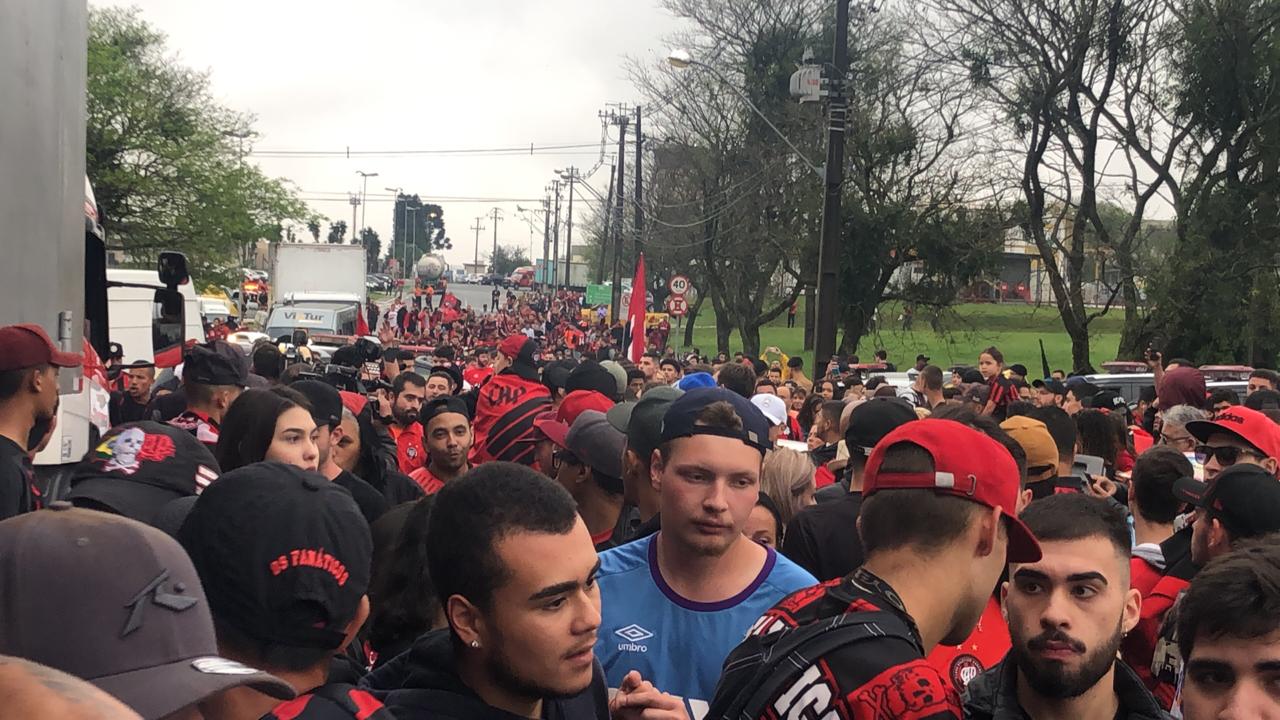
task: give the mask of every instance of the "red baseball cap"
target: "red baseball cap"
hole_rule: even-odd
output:
[[[1016,462],[1005,447],[985,434],[956,421],[927,419],[902,425],[885,436],[875,447],[867,462],[863,493],[866,498],[883,489],[926,489],[963,498],[991,508],[999,507],[1008,522],[1009,539],[1007,557],[1010,562],[1035,562],[1041,558],[1041,549],[1033,534],[1015,515],[1020,491],[1020,475]],[[888,448],[903,442],[919,446],[931,456],[935,468],[930,472],[881,472],[880,468]]]
[[[569,425],[557,419],[557,413],[549,410],[535,416],[533,423],[535,429],[559,447],[566,448],[566,440],[569,429]],[[528,438],[533,441],[539,440],[533,435]]]
[[[507,337],[502,341],[498,347],[499,352],[513,360],[519,356],[530,338],[522,334],[517,333]]]
[[[25,323],[0,327],[0,371],[8,371],[34,367],[47,364],[67,368],[82,366],[83,358],[78,354],[59,351],[42,327],[36,324]]]
[[[595,410],[605,414],[614,406],[614,402],[598,391],[588,390],[574,390],[566,395],[562,401],[557,411],[556,420],[563,423],[568,427],[586,410]]]
[[[1217,414],[1213,420],[1197,420],[1186,423],[1186,431],[1201,442],[1207,442],[1212,435],[1221,433],[1234,436],[1272,458],[1280,459],[1280,427],[1263,413],[1243,406],[1233,406]]]

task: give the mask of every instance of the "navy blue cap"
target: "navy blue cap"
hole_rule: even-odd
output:
[[[711,388],[697,388],[690,390],[672,402],[663,417],[660,438],[661,443],[681,438],[702,434],[733,438],[740,440],[763,454],[770,448],[769,436],[770,422],[749,400],[734,392],[721,387]],[[731,405],[735,413],[742,422],[742,430],[709,427],[697,423],[697,416],[705,407],[717,402],[724,402]]]

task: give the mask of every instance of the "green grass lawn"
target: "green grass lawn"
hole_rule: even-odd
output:
[[[863,338],[857,352],[863,362],[869,362],[875,349],[884,347],[893,363],[904,369],[912,365],[918,352],[930,356],[933,363],[945,367],[952,364],[975,364],[982,349],[995,344],[1004,354],[1006,363],[1021,363],[1027,366],[1033,377],[1038,376],[1040,365],[1039,343],[1042,339],[1051,368],[1070,370],[1070,341],[1053,306],[975,304],[961,305],[943,313],[940,333],[933,332],[926,313],[918,311],[911,332],[903,332],[897,319],[901,311],[896,304],[885,304],[879,310],[879,330]],[[1121,311],[1115,310],[1091,323],[1091,359],[1095,367],[1114,359],[1123,322]],[[787,329],[785,314],[761,330],[762,347],[777,346],[789,355],[803,353],[803,331],[804,307],[801,303],[797,317],[797,328]],[[712,317],[704,315],[695,325],[694,344],[705,352],[715,352],[715,331]],[[735,331],[730,340],[731,350],[741,349],[740,337]],[[684,333],[673,328],[672,338],[679,342]]]

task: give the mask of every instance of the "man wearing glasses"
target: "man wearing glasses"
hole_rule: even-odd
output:
[[[1186,423],[1185,430],[1199,442],[1194,451],[1204,466],[1206,480],[1211,481],[1225,468],[1242,462],[1262,467],[1271,475],[1275,476],[1280,465],[1280,428],[1263,413],[1241,406],[1233,406],[1217,414],[1214,420],[1194,420]]]
[[[1159,438],[1160,443],[1168,446],[1181,453],[1193,453],[1197,443],[1196,439],[1187,431],[1186,426],[1189,422],[1207,420],[1209,416],[1204,410],[1188,405],[1177,405],[1162,411],[1160,415],[1161,419],[1161,426]]]

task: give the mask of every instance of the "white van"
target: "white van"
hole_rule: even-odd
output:
[[[155,291],[151,289],[128,287],[107,287],[108,303],[109,338],[120,344],[124,354],[124,362],[128,363],[137,360],[154,361],[155,353],[152,319],[155,305],[154,301]],[[206,339],[202,322],[200,302],[192,283],[188,282],[178,288],[183,297],[185,323],[184,334],[186,340],[204,343]],[[157,270],[107,268],[107,281],[161,286]]]

